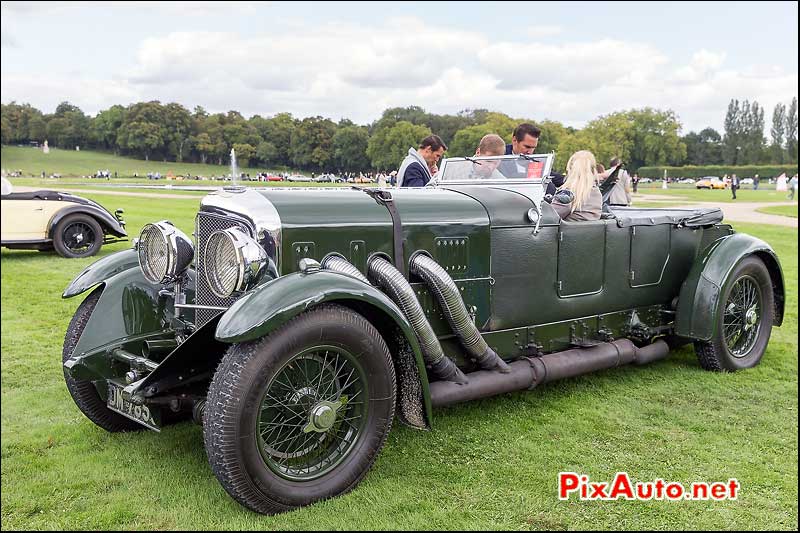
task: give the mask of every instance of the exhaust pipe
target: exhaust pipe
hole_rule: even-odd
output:
[[[632,363],[643,365],[666,357],[669,353],[669,345],[660,339],[642,348],[637,348],[629,339],[621,339],[587,348],[577,348],[549,354],[539,357],[526,357],[509,364],[510,371],[507,375],[483,370],[469,373],[469,384],[459,386],[443,381],[430,383],[430,394],[433,407],[438,407],[515,391],[531,389],[541,384]]]
[[[363,275],[354,265],[349,262],[342,256],[338,254],[331,254],[323,259],[321,266],[322,268],[349,275],[358,279],[365,283],[370,284],[366,276]]]
[[[375,257],[368,263],[368,278],[385,291],[398,306],[411,324],[419,340],[425,362],[430,367],[433,374],[448,383],[462,385],[468,382],[466,377],[453,361],[446,356],[417,299],[411,286],[399,271],[386,260],[380,257]]]
[[[410,266],[411,272],[422,278],[431,290],[441,307],[453,331],[457,335],[466,351],[478,364],[484,370],[498,370],[503,373],[508,373],[512,370],[487,344],[470,318],[458,288],[448,273],[433,259],[423,254],[418,254],[413,257]]]

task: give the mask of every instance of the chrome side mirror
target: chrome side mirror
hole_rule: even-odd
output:
[[[534,204],[536,207],[529,209],[527,213],[527,217],[530,222],[535,224],[533,235],[536,236],[539,232],[541,220],[541,213],[540,209],[538,205]]]

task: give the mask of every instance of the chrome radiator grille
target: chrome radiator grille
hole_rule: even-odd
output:
[[[205,306],[228,307],[237,299],[236,297],[220,298],[212,292],[206,278],[205,267],[203,259],[206,245],[211,234],[216,231],[237,227],[252,237],[252,231],[249,226],[231,218],[203,212],[199,212],[196,218],[196,245],[195,257],[196,279],[196,304]],[[221,311],[201,309],[195,309],[196,326],[201,327],[217,315]]]

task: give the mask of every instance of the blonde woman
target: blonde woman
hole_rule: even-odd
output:
[[[564,221],[576,221],[599,220],[602,212],[602,196],[597,185],[596,158],[591,152],[583,150],[575,153],[570,157],[566,167],[567,176],[565,182],[556,192],[551,203],[552,206]]]

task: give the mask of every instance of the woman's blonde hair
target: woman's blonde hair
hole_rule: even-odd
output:
[[[592,188],[595,184],[597,180],[596,164],[596,157],[589,151],[583,150],[574,153],[570,158],[566,166],[567,177],[561,189],[567,189],[573,192],[574,198],[571,208],[571,212],[579,210],[588,199]]]

